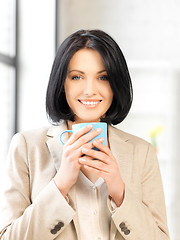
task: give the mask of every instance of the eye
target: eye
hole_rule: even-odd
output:
[[[105,80],[103,81],[108,80],[108,76],[106,75],[101,76],[98,78],[101,80]]]
[[[81,76],[75,75],[77,76],[72,76],[72,80],[80,80],[81,78]]]

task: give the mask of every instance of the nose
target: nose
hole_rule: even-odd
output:
[[[97,91],[97,87],[96,82],[94,79],[86,79],[86,81],[84,81],[84,95],[89,96],[91,96],[96,95]]]

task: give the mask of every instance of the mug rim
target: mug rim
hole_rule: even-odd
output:
[[[82,125],[80,124],[84,125],[82,124],[88,125],[101,124],[107,125],[107,123],[105,122],[86,122],[88,123],[84,122],[86,123],[77,123],[72,125],[72,127],[76,125]]]

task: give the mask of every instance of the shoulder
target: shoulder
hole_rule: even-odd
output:
[[[19,143],[23,143],[23,142],[27,145],[36,145],[45,144],[48,139],[53,137],[59,134],[62,129],[64,130],[66,126],[67,125],[63,122],[58,125],[53,125],[45,126],[40,128],[24,131],[19,132],[14,135],[12,139],[12,142]]]
[[[137,151],[143,153],[143,154],[147,154],[147,153],[150,149],[154,150],[154,148],[151,143],[139,137],[121,130],[118,128],[113,126],[109,126],[109,133],[110,139],[114,141],[120,143],[118,144],[123,144],[123,146],[127,146],[128,145],[132,147],[136,153]]]
[[[148,144],[150,143],[145,140],[139,137],[134,135],[121,130],[121,129],[118,128],[114,126],[109,126],[109,130],[111,134],[120,139],[126,142],[133,143],[131,144],[135,144],[150,145]]]
[[[38,140],[40,141],[46,138],[47,133],[50,127],[46,126],[48,127],[44,127],[36,129],[30,130],[19,132],[14,135],[12,139],[12,141],[18,141],[16,142],[23,141],[27,142],[32,141],[38,141]]]
[[[148,165],[150,165],[156,162],[157,164],[157,155],[155,149],[153,145],[147,141],[141,138],[123,131],[114,126],[110,126],[110,134],[111,138],[113,141],[113,145],[115,145],[117,150],[125,152],[129,154],[131,153],[134,155],[134,159],[139,162],[138,166],[143,165],[148,162]]]

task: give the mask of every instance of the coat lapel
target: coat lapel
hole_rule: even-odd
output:
[[[47,134],[48,139],[46,143],[55,165],[56,171],[58,171],[60,167],[63,149],[63,147],[60,142],[59,138],[62,131],[67,130],[67,127],[66,122],[63,121],[59,126],[52,126],[49,130]],[[73,206],[76,210],[76,203],[75,188],[75,184],[70,190],[68,194],[69,198],[71,199],[75,206]],[[78,217],[76,213],[72,221],[74,222],[78,237],[79,240],[79,226]],[[65,134],[65,136],[63,136],[63,141],[66,142],[68,138],[68,135]]]
[[[122,178],[125,183],[125,184],[129,185],[130,183],[132,169],[133,151],[134,153],[133,145],[127,141],[129,140],[129,135],[124,133],[120,130],[111,126],[108,126],[108,130],[110,147],[111,151],[117,162],[119,167]],[[110,239],[113,240],[114,240],[117,230],[117,229],[113,221],[111,221]]]
[[[114,127],[110,126],[109,125],[108,130],[109,136],[110,148],[113,154],[117,161],[120,171],[122,178],[123,179],[125,183],[129,185],[131,177],[132,168],[133,156],[134,149],[133,145],[129,142],[128,143],[129,137],[128,139],[128,134],[126,134],[120,130]]]
[[[61,125],[57,126],[52,126],[47,133],[48,138],[47,142],[46,142],[49,149],[51,155],[54,162],[55,167],[58,172],[60,166],[63,149],[63,146],[61,144],[59,139],[60,135],[61,132],[67,129],[66,126],[65,122],[64,121]]]

